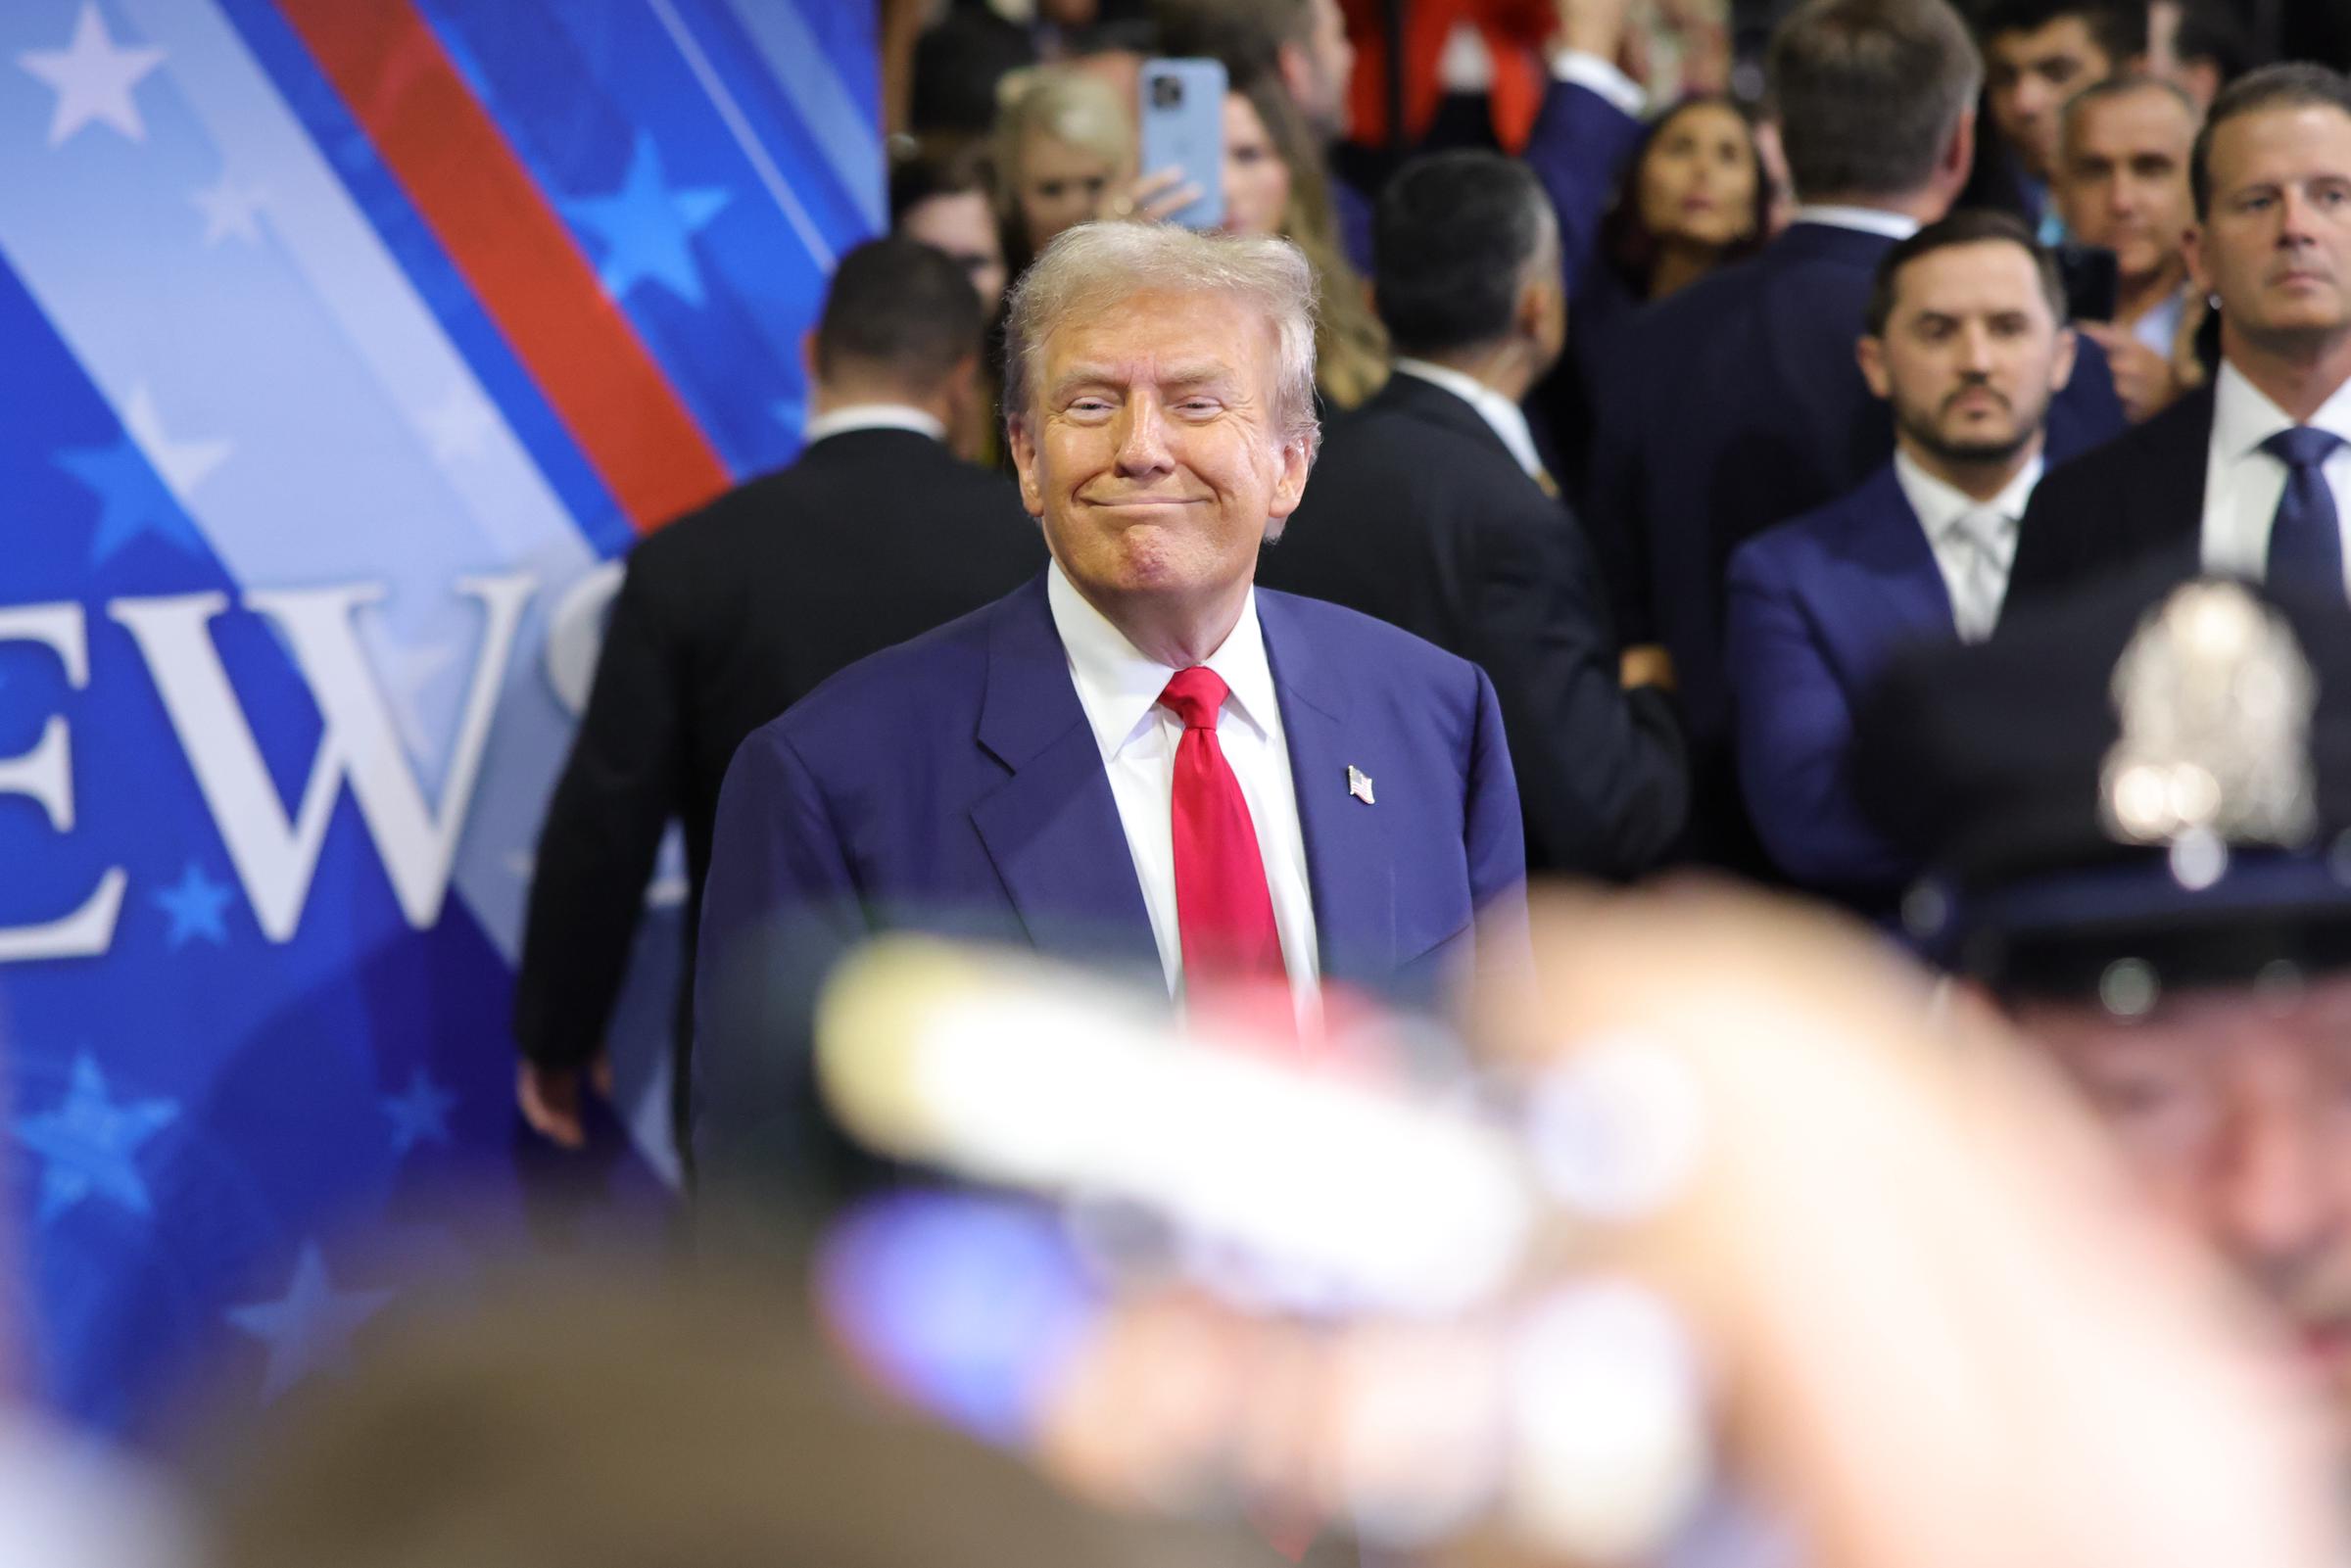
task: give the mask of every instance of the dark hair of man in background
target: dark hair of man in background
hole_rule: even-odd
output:
[[[940,381],[959,363],[974,356],[985,324],[979,297],[960,266],[937,250],[893,236],[859,247],[842,260],[829,289],[816,332],[814,352],[819,378],[837,375],[852,365],[919,384]]]
[[[2268,111],[2311,107],[2331,107],[2351,117],[2351,78],[2322,66],[2298,63],[2268,67],[2229,86],[2214,102],[2192,149],[2189,173],[2195,211],[2200,221],[2209,215],[2211,196],[2210,156],[2216,129],[2231,119]]]
[[[1981,57],[1956,12],[1936,0],[1816,0],[1794,13],[1773,36],[1766,64],[1793,183],[1800,201],[1817,202],[1856,196],[1894,197],[1926,185],[1960,118],[1973,105],[1982,82]]]
[[[1986,40],[2010,32],[2036,32],[2063,19],[2078,18],[2085,22],[2092,40],[2116,68],[2145,53],[2149,44],[2146,0],[1988,0],[1977,10],[1978,34]]]
[[[1878,267],[1866,314],[1866,335],[1883,338],[1897,305],[1901,271],[1910,263],[1939,251],[1979,244],[2003,242],[2015,245],[2032,259],[2055,321],[2061,326],[2067,322],[2066,292],[2055,255],[2038,244],[2019,218],[2005,213],[1982,210],[1960,211],[1903,240],[1888,253]]]
[[[1380,196],[1375,232],[1377,310],[1399,354],[1422,356],[1488,341],[1507,331],[1526,269],[1547,242],[1556,243],[1556,229],[1542,186],[1523,165],[1475,153],[1434,154],[1413,166],[1411,178],[1399,178]]]
[[[894,231],[905,213],[929,201],[942,197],[973,194],[993,200],[993,184],[984,145],[968,144],[951,150],[922,152],[893,161],[889,170],[888,197],[889,228]]]
[[[1314,10],[1310,0],[1157,0],[1153,10],[1159,29],[1159,47],[1163,55],[1176,58],[1214,58],[1225,65],[1230,80],[1237,85],[1268,76],[1279,78],[1279,53],[1282,45],[1306,46],[1314,26]]]
[[[2183,64],[2210,63],[2223,89],[2263,62],[2252,37],[2241,19],[2230,7],[2229,0],[2191,0],[2183,13],[2174,43],[2174,53]]]

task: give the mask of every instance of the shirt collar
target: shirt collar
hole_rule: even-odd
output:
[[[1917,233],[1921,225],[1917,219],[1906,214],[1871,208],[1845,205],[1803,204],[1795,209],[1790,221],[1797,223],[1813,223],[1883,236],[1897,241],[1905,240]]]
[[[1046,572],[1048,604],[1087,719],[1104,761],[1109,761],[1145,732],[1160,696],[1176,670],[1141,654],[1120,629],[1081,595],[1055,559]],[[1252,587],[1231,634],[1203,663],[1226,683],[1236,715],[1267,738],[1275,732],[1276,698]]]
[[[1904,451],[1897,451],[1895,460],[1896,479],[1930,540],[1941,540],[1969,514],[1990,510],[2012,524],[2020,520],[2045,468],[2043,456],[2036,455],[1989,503],[1980,501],[1929,472]]]
[[[906,430],[939,442],[945,440],[946,428],[936,416],[920,408],[901,404],[869,403],[844,405],[808,419],[804,428],[804,444],[811,445],[829,437],[857,430],[882,429]]]
[[[2253,453],[2269,439],[2296,424],[2231,362],[2224,360],[2216,385],[2214,422],[2215,449],[2233,461]],[[2327,430],[2351,442],[2351,381],[2346,382],[2306,421],[2311,427]]]
[[[1430,383],[1463,399],[1485,420],[1524,471],[1532,477],[1545,469],[1523,410],[1501,393],[1457,369],[1410,356],[1399,356],[1394,362],[1393,369]]]

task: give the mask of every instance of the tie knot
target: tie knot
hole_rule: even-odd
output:
[[[2343,439],[2331,432],[2310,427],[2295,427],[2279,433],[2263,443],[2263,448],[2293,469],[2315,469],[2324,463],[2333,452],[2344,445]]]
[[[1219,711],[1229,689],[1225,682],[1205,665],[1191,667],[1178,672],[1167,683],[1159,701],[1176,714],[1187,730],[1216,730]]]
[[[1972,507],[1957,514],[1949,525],[1951,534],[1989,554],[1997,554],[2013,526],[2011,519],[1992,506]]]

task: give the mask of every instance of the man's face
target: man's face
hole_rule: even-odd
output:
[[[1335,139],[1347,132],[1349,98],[1355,52],[1337,0],[1308,0],[1312,24],[1302,46],[1284,46],[1295,57],[1285,63],[1284,77],[1292,96],[1308,122],[1324,137]]]
[[[2036,29],[2006,31],[1992,35],[1986,48],[1989,105],[1997,129],[2035,178],[2048,181],[2055,164],[2061,107],[2074,92],[2113,73],[2118,64],[2099,45],[2087,18],[2063,15]]]
[[[1998,460],[2015,455],[2039,435],[2049,402],[2072,375],[2074,335],[2059,326],[2032,257],[2019,245],[2003,240],[1936,249],[1906,263],[1897,274],[1894,307],[1883,337],[1862,339],[1860,361],[1874,392],[1891,404],[1897,428],[1931,454],[1949,461]]]
[[[1258,549],[1270,527],[1296,509],[1310,466],[1303,441],[1284,441],[1273,399],[1278,349],[1272,324],[1236,310],[1228,297],[1202,293],[1144,292],[1062,324],[1043,343],[1032,408],[1009,430],[1025,504],[1041,521],[1050,553],[1083,595],[1117,623],[1123,608],[1157,599],[1200,607],[1237,596],[1254,575]]]
[[[2197,286],[2220,297],[2226,330],[2256,344],[2281,344],[2338,335],[2351,328],[2351,116],[2329,106],[2294,106],[2257,112],[2224,121],[2213,132],[2209,155],[2210,208],[2200,227],[2191,232],[2187,255]]]
[[[2123,278],[2149,279],[2177,264],[2194,218],[2187,167],[2197,126],[2184,104],[2167,90],[2148,88],[2084,103],[2072,114],[2054,190],[2069,232],[2081,242],[2113,250]]]
[[[2331,1401],[2351,1403],[2351,979],[2337,976],[2281,1001],[2265,1000],[2248,988],[2181,995],[2136,1022],[2123,1022],[2092,1005],[2027,1004],[2014,1015],[2023,1031],[2049,1051],[2114,1133],[2142,1189],[2165,1214],[2207,1240],[2280,1309]]]
[[[997,309],[1008,279],[994,213],[984,193],[973,191],[942,194],[910,206],[900,216],[897,229],[906,236],[944,252],[963,268],[981,299],[984,310],[991,318]]]

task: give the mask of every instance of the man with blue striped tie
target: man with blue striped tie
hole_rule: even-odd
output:
[[[2072,586],[2148,560],[2162,560],[2183,575],[2208,570],[2345,595],[2344,518],[2351,513],[2351,78],[2322,67],[2302,64],[2270,68],[2241,79],[2217,99],[2190,162],[2196,217],[2186,249],[2193,281],[2221,309],[2223,363],[2212,384],[2116,441],[2051,472],[2032,500],[2010,580],[2009,605],[2042,601]]]

